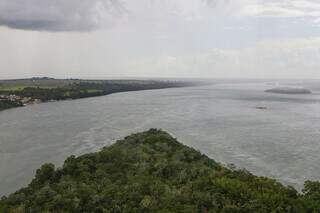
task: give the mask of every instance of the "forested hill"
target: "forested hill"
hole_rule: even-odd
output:
[[[113,145],[103,148],[100,152],[88,154],[78,157],[71,156],[65,162],[62,168],[56,168],[51,164],[46,164],[37,170],[35,177],[27,188],[22,189],[0,201],[0,212],[98,212],[179,212],[183,213],[192,212],[241,212],[245,213],[256,212],[320,212],[320,182],[306,182],[306,187],[303,194],[299,194],[294,188],[284,186],[272,179],[255,176],[244,170],[229,169],[217,163],[213,160],[193,149],[183,145],[163,131],[152,129],[146,132],[135,134],[118,141]]]

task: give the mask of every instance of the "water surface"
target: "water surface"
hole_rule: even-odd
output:
[[[77,155],[98,150],[103,147],[128,134],[153,128],[161,128],[171,133],[182,142],[197,149],[218,161],[227,164],[232,163],[241,168],[245,168],[257,175],[262,175],[275,178],[287,184],[300,188],[306,179],[320,179],[320,93],[315,89],[311,95],[292,95],[268,94],[263,91],[271,88],[279,83],[258,81],[247,83],[222,83],[210,86],[155,90],[121,93],[105,96],[78,100],[39,104],[22,108],[18,108],[0,112],[0,195],[6,194],[28,184],[34,175],[36,169],[45,162],[52,162],[60,166],[66,157],[72,154]],[[267,110],[255,109],[260,106],[267,107]],[[313,81],[311,85],[320,85]]]

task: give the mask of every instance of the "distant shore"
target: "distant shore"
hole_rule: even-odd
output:
[[[285,94],[289,94],[293,95],[298,94],[311,94],[312,92],[313,91],[303,88],[286,87],[278,87],[280,88],[275,88],[264,91],[270,93]]]
[[[55,79],[44,77],[46,78],[35,78],[11,80],[0,80],[0,111],[7,109],[45,102],[66,100],[100,96],[121,92],[157,89],[174,88],[192,86],[200,85],[204,82],[176,81],[154,80],[92,80],[70,79]]]

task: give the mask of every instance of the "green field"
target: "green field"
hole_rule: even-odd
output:
[[[15,80],[0,80],[0,90],[11,91],[17,91],[22,90],[25,88],[29,87],[38,88],[36,87],[45,88],[51,88],[64,87],[71,84],[75,83],[80,82],[80,80],[76,80],[58,79],[47,79],[49,80],[43,79],[19,79]]]
[[[0,85],[0,91],[20,91],[24,89],[29,87],[30,88],[42,88],[49,89],[58,87],[56,86],[39,86],[31,85],[29,86],[21,84],[16,84],[18,85]]]

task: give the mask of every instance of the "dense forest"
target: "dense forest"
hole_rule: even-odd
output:
[[[263,177],[257,177],[245,170],[237,170],[233,168],[227,168],[195,150],[183,145],[166,133],[160,130],[152,129],[146,132],[131,135],[96,153],[86,154],[79,157],[72,156],[66,159],[62,167],[57,169],[53,164],[46,164],[36,171],[35,177],[28,186],[0,200],[0,212],[6,213],[11,212],[94,212],[98,213],[109,212],[126,212],[130,213],[139,212],[179,212],[183,213],[192,212],[241,212],[245,213],[256,212],[320,212],[320,182],[306,181],[304,191],[300,194],[292,187],[284,186],[275,180]]]

